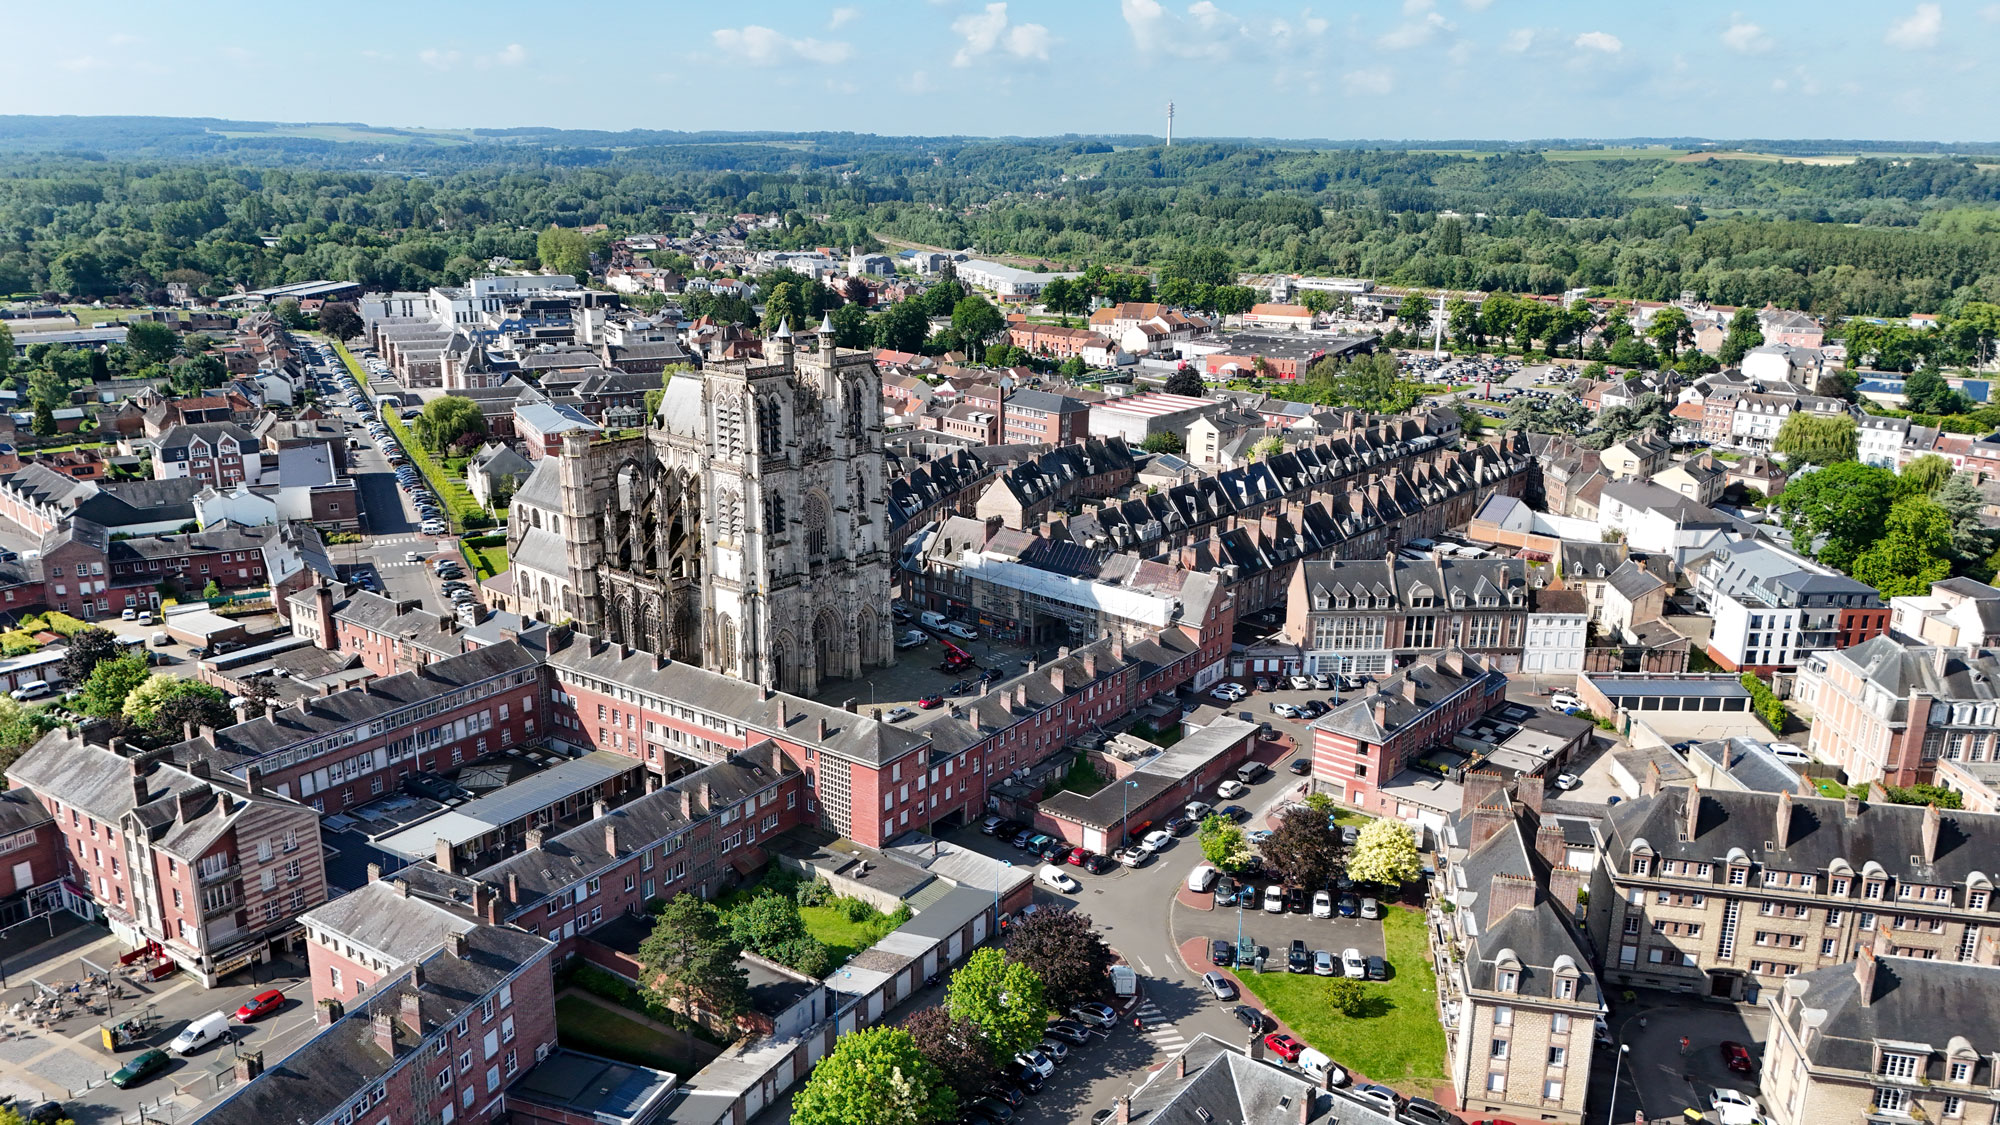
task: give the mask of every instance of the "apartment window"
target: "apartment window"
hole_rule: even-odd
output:
[[[1567,1054],[1565,1047],[1553,1046],[1548,1049],[1548,1065],[1552,1067],[1565,1066]]]
[[[1747,885],[1749,872],[1747,866],[1732,866],[1729,872],[1728,881],[1730,885],[1737,886]]]
[[[1493,1018],[1495,1026],[1503,1027],[1511,1026],[1513,1014],[1511,1006],[1502,1005],[1495,1007]]]
[[[1842,923],[1845,911],[1837,909],[1831,909],[1827,912],[1825,924],[1830,927],[1838,926]]]
[[[1844,896],[1849,893],[1850,881],[1844,877],[1835,877],[1832,881],[1832,894]]]
[[[1506,1076],[1504,1072],[1493,1072],[1488,1074],[1487,1091],[1498,1093],[1504,1093],[1506,1086]]]
[[[1872,900],[1880,900],[1884,897],[1885,883],[1879,880],[1870,880],[1865,887],[1865,898]]]
[[[1563,1095],[1563,1084],[1561,1080],[1547,1080],[1544,1084],[1544,1098],[1548,1100],[1560,1100]]]
[[[1908,1095],[1906,1091],[1895,1088],[1876,1088],[1874,1100],[1878,1112],[1888,1114],[1903,1114],[1908,1108]]]
[[[1917,1056],[1908,1054],[1884,1053],[1878,1073],[1894,1078],[1909,1079],[1915,1076],[1917,1064]]]
[[[1518,977],[1516,973],[1511,971],[1502,971],[1497,974],[1497,989],[1504,992],[1512,992],[1516,990]]]
[[[1509,1045],[1509,1040],[1503,1039],[1492,1039],[1490,1047],[1490,1058],[1497,1060],[1503,1060],[1508,1057]]]
[[[1988,892],[1984,890],[1976,890],[1968,892],[1967,904],[1969,910],[1986,910],[1988,900]]]
[[[1972,1071],[1972,1066],[1970,1062],[1957,1061],[1950,1064],[1949,1071],[1950,1081],[1957,1083],[1970,1082]]]
[[[1567,1013],[1556,1013],[1551,1016],[1550,1030],[1552,1034],[1565,1034],[1569,1031],[1570,1017]]]
[[[1836,939],[1828,938],[1822,940],[1820,950],[1821,957],[1830,957],[1835,954],[1836,946]]]
[[[1944,1098],[1942,1114],[1945,1118],[1957,1119],[1963,1116],[1964,1099],[1956,1095],[1950,1095]]]

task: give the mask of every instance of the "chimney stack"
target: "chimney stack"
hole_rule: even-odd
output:
[[[1926,805],[1923,817],[1921,832],[1924,860],[1926,864],[1936,863],[1939,840],[1941,829],[1941,810],[1935,802]]]
[[[469,957],[469,939],[466,931],[452,931],[448,936],[446,945],[451,955],[463,961]]]
[[[1386,732],[1389,726],[1388,703],[1384,697],[1377,696],[1373,706],[1373,713],[1375,724]]]
[[[1688,841],[1694,841],[1698,836],[1700,822],[1701,794],[1698,785],[1691,781],[1686,787],[1684,806],[1684,822],[1682,828],[1684,838]]]
[[[1535,849],[1552,868],[1561,867],[1567,862],[1567,847],[1561,828],[1553,824],[1542,824],[1537,830],[1535,836]]]
[[[825,742],[828,736],[829,729],[827,721],[823,716],[817,720],[816,737],[816,741]]]
[[[618,857],[617,824],[615,819],[606,819],[604,825],[604,844],[608,859]]]
[[[1662,776],[1657,762],[1648,762],[1647,771],[1642,784],[1642,794],[1649,797],[1658,795],[1661,788]]]
[[[382,874],[381,864],[375,862],[371,862],[366,865],[367,881],[371,883],[380,881]]]
[[[315,1020],[316,1026],[323,1027],[330,1026],[344,1016],[344,1006],[340,1001],[333,999],[327,999],[318,1002],[315,1006]]]
[[[1176,1071],[1175,1075],[1177,1079],[1184,1079],[1186,1076],[1186,1061],[1185,1050],[1176,1057]]]
[[[1486,923],[1490,929],[1515,908],[1532,908],[1535,900],[1536,886],[1533,880],[1519,875],[1501,873],[1493,876],[1488,883],[1488,911]]]
[[[456,874],[455,866],[456,862],[455,848],[450,841],[442,837],[435,838],[434,859],[437,866],[446,874]]]
[[[1877,966],[1877,955],[1872,947],[1864,945],[1857,949],[1857,955],[1854,965],[1854,973],[1857,984],[1857,996],[1862,1006],[1871,1006],[1873,998]]]
[[[513,905],[518,905],[520,901],[519,881],[517,872],[510,871],[507,876],[507,888],[506,893],[508,902]]]
[[[1584,884],[1584,873],[1578,869],[1567,865],[1560,865],[1551,870],[1548,879],[1548,889],[1550,897],[1558,909],[1565,911],[1574,917],[1579,905],[1578,895]]]
[[[1858,819],[1861,813],[1861,799],[1850,794],[1843,799],[1843,810],[1845,819],[1850,821]]]
[[[1469,812],[1484,804],[1489,797],[1504,787],[1504,780],[1499,773],[1489,770],[1476,770],[1466,775],[1462,787],[1461,812]]]
[[[418,990],[421,986],[422,975],[420,965],[413,974],[411,985],[399,995],[400,1004],[399,1008],[401,1020],[414,1036],[421,1038],[425,1032],[421,1008],[422,996]]]
[[[538,827],[527,829],[525,836],[525,849],[532,851],[541,849],[545,838],[543,829]]]
[[[264,789],[262,781],[262,771],[260,767],[255,765],[251,765],[246,768],[245,783],[247,792],[254,797],[260,797],[264,795]]]
[[[1793,807],[1791,791],[1787,790],[1780,792],[1774,807],[1773,832],[1772,840],[1776,848],[1782,850],[1788,847],[1792,822]]]
[[[371,1014],[371,1025],[376,1046],[383,1053],[393,1059],[395,1052],[394,1016],[385,1009],[378,1009]]]

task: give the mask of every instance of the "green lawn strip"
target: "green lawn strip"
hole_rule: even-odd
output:
[[[1825,778],[1814,778],[1813,782],[1820,795],[1827,798],[1839,800],[1844,799],[1847,794],[1846,787],[1831,779]]]
[[[678,1040],[619,1013],[611,1007],[581,995],[572,993],[559,996],[555,1003],[559,1040],[564,1046],[621,1062],[670,1070],[685,1078],[700,1068],[699,1064],[690,1062],[685,1041]]]
[[[1345,1016],[1331,1008],[1326,989],[1333,978],[1283,972],[1238,973],[1241,983],[1307,1044],[1328,1054],[1335,1062],[1367,1079],[1426,1097],[1436,1083],[1444,1080],[1445,1035],[1437,1014],[1435,988],[1422,913],[1394,907],[1386,912],[1384,925],[1387,959],[1393,968],[1390,981],[1366,983],[1370,1013],[1358,1019]]]
[[[1365,814],[1346,808],[1337,808],[1333,815],[1337,826],[1344,827],[1353,826],[1358,828],[1364,827],[1375,819]]]
[[[861,922],[850,922],[839,906],[800,907],[800,914],[808,932],[827,946],[835,964],[840,964],[860,951],[868,948],[885,936],[887,916],[879,913]]]
[[[368,379],[365,367],[350,353],[343,342],[333,339],[332,346],[358,384],[364,389],[368,387]]]
[[[472,546],[469,541],[461,541],[461,554],[478,579],[483,581],[507,570],[509,566],[509,556],[504,546]]]
[[[390,412],[384,420],[407,454],[438,495],[454,528],[463,531],[466,519],[486,517],[487,513],[469,493],[462,482],[447,476],[429,451],[420,444],[400,419]]]

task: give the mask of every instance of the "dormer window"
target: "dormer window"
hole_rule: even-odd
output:
[[[1968,1061],[1954,1061],[1949,1064],[1949,1081],[1956,1083],[1970,1083],[1972,1078],[1973,1064]]]
[[[1318,610],[1326,610],[1329,606],[1329,600],[1323,592],[1314,594],[1314,608]]]
[[[1834,877],[1831,882],[1831,891],[1834,895],[1845,896],[1850,893],[1850,880],[1846,877]]]
[[[1985,890],[1974,890],[1967,893],[1967,909],[1972,910],[1987,910],[1989,892]]]
[[[1651,856],[1636,855],[1631,858],[1631,865],[1633,874],[1643,876],[1651,874],[1652,860]]]
[[[1918,1056],[1910,1054],[1883,1052],[1878,1073],[1890,1078],[1913,1079],[1917,1072]]]
[[[1865,898],[1872,900],[1880,900],[1884,897],[1886,886],[1885,881],[1872,879],[1867,882],[1865,889]]]
[[[1510,970],[1500,970],[1496,978],[1496,986],[1500,991],[1511,992],[1516,991],[1518,984],[1518,973]]]

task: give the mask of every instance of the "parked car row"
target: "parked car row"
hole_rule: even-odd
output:
[[[1042,1043],[1015,1054],[1001,1070],[1000,1076],[981,1091],[981,1096],[964,1107],[961,1121],[969,1125],[1007,1125],[1022,1111],[1029,1097],[1039,1094],[1058,1069],[1072,1060],[1075,1049],[1090,1044],[1093,1029],[1108,1029],[1116,1023],[1117,1013],[1107,1005],[1091,1001],[1072,1008],[1066,1017],[1048,1023]]]
[[[980,825],[983,834],[1009,841],[1017,848],[1034,854],[1050,865],[1066,865],[1079,867],[1093,874],[1101,874],[1113,868],[1114,860],[1046,834],[1036,832],[1032,828],[999,816],[990,816]]]

